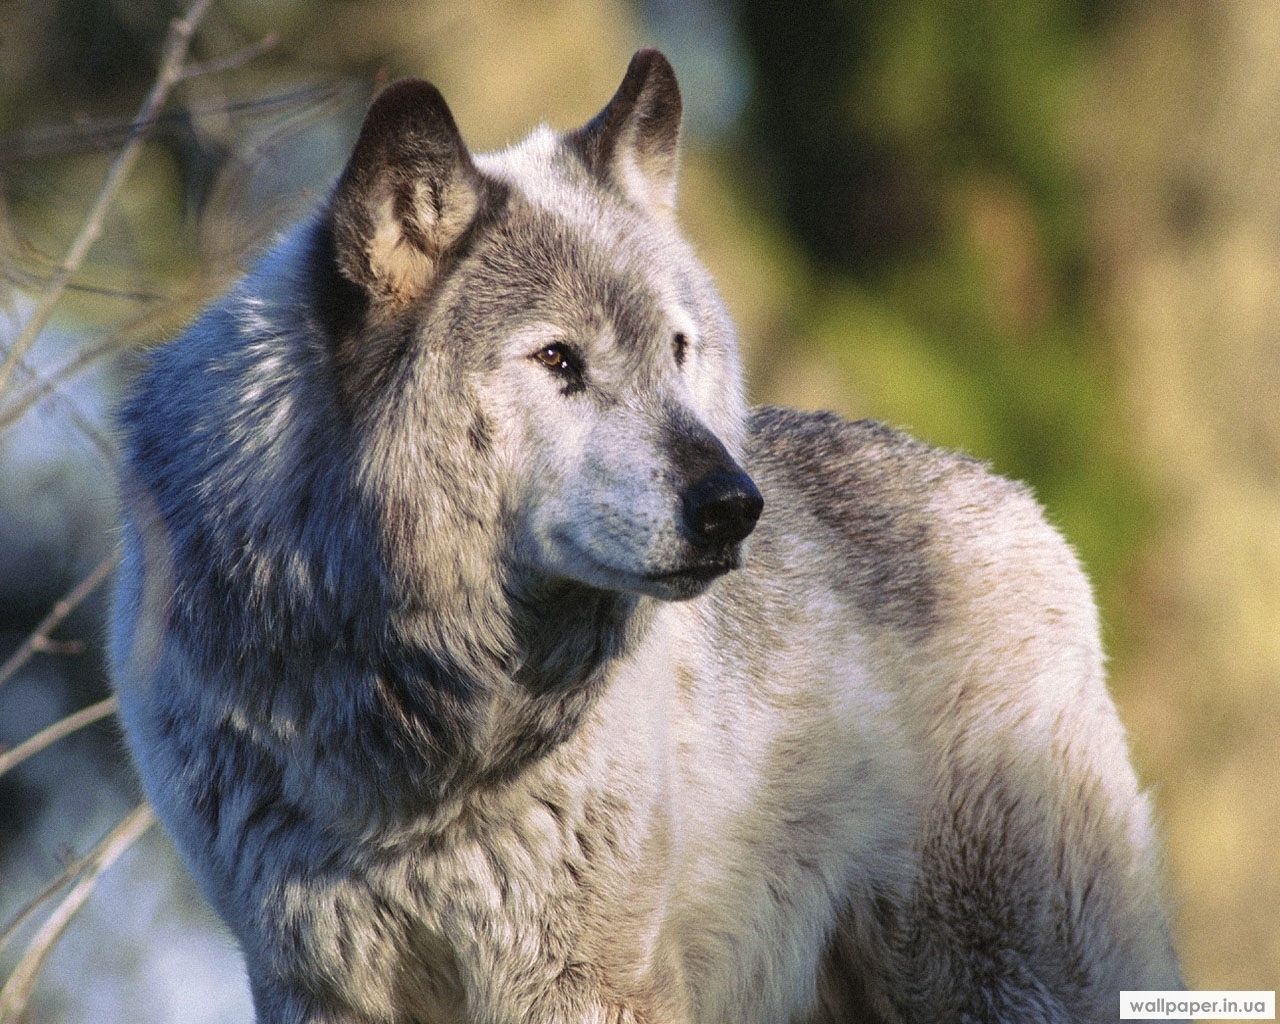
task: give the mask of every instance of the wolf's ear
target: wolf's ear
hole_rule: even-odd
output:
[[[674,71],[663,53],[652,49],[636,52],[617,92],[601,112],[585,126],[570,134],[567,139],[597,176],[610,181],[639,203],[666,213],[674,209],[682,103]]]
[[[444,99],[434,85],[411,79],[392,84],[377,97],[367,114],[354,150],[335,190],[330,209],[334,254],[340,273],[367,291],[372,307],[392,311],[427,291],[437,276],[443,255],[462,237],[480,210],[484,187]]]

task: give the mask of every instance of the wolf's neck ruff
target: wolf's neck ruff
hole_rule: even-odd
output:
[[[205,314],[205,330],[227,341],[220,352],[201,352],[203,386],[237,411],[228,419],[222,405],[164,405],[145,398],[124,411],[164,436],[228,439],[240,456],[230,460],[209,444],[178,469],[151,443],[134,456],[145,483],[133,513],[172,574],[171,626],[210,683],[260,713],[265,731],[299,745],[301,764],[329,769],[336,821],[344,825],[416,815],[513,774],[572,734],[595,699],[607,664],[627,653],[653,616],[643,597],[546,574],[525,553],[492,465],[496,430],[478,409],[462,432],[453,422],[471,385],[454,350],[476,343],[466,330],[432,318],[476,300],[459,267],[503,250],[513,217],[512,185],[477,169],[438,90],[406,81],[381,94],[329,202],[273,251],[225,307]],[[614,101],[566,145],[589,178],[616,193],[616,201],[671,206],[680,99],[663,61],[636,64]],[[415,357],[421,333],[439,333],[439,350]],[[386,781],[373,795],[359,782],[371,771]],[[196,490],[221,495],[217,504],[193,505]],[[299,294],[292,265],[307,268],[306,288]],[[297,466],[290,455],[302,451],[324,453]],[[185,357],[171,348],[156,357],[161,373],[166,360]],[[311,325],[319,325],[329,346],[316,346]],[[510,318],[491,294],[488,306]]]

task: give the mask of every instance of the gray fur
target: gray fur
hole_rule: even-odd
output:
[[[1119,988],[1177,988],[1178,974],[1160,904],[1152,829],[1104,683],[1094,603],[1075,559],[1024,489],[878,425],[744,405],[733,332],[712,284],[673,225],[680,92],[665,58],[638,53],[616,97],[589,126],[560,137],[543,128],[506,153],[471,157],[434,88],[401,82],[377,100],[335,193],[176,341],[158,350],[122,408],[124,547],[111,650],[125,727],[150,797],[205,891],[240,940],[263,1024],[349,1024],[934,1021],[1114,1021]]]

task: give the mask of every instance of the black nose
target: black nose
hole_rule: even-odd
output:
[[[683,501],[684,518],[688,530],[697,544],[707,547],[726,547],[741,541],[752,532],[763,509],[763,498],[752,480],[743,471],[735,470],[714,470],[694,483],[685,494]]]

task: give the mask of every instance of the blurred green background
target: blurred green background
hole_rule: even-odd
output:
[[[169,336],[278,229],[305,209],[335,176],[377,82],[412,73],[440,85],[473,148],[501,147],[542,119],[560,128],[582,123],[611,95],[634,48],[657,44],[674,60],[686,97],[688,131],[680,201],[683,224],[718,280],[739,325],[753,399],[883,418],[1028,481],[1091,569],[1104,612],[1114,693],[1166,831],[1169,887],[1189,987],[1275,989],[1280,981],[1280,5],[1267,0],[1104,3],[1093,0],[921,0],[789,3],[737,0],[378,2],[220,0],[201,25],[192,54],[216,62],[274,33],[275,44],[251,61],[179,85],[58,320],[72,347],[124,350]],[[0,6],[0,297],[17,320],[78,229],[107,165],[150,84],[173,6],[156,0],[13,0]],[[0,580],[2,657],[76,577],[65,557],[43,577]],[[19,781],[0,789],[0,844],[15,842],[41,795]],[[72,542],[90,548],[109,543],[109,510],[97,509]],[[64,673],[91,696],[103,686],[92,650]],[[21,382],[0,398],[0,417],[24,396]]]

